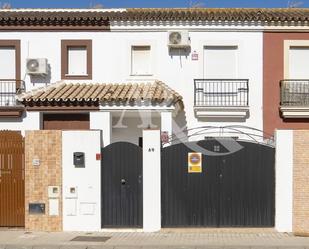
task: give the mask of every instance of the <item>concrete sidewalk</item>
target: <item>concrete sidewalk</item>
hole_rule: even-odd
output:
[[[235,232],[220,230],[189,230],[171,230],[154,233],[130,232],[97,232],[93,233],[73,232],[61,232],[57,233],[37,232],[32,232],[8,230],[0,230],[0,249],[17,249],[22,248],[26,249],[30,248],[37,249],[55,249],[59,248],[68,249],[74,248],[81,249],[91,248],[114,249],[128,249],[139,248],[152,249],[156,248],[161,249],[170,248],[174,249],[178,248],[189,249],[208,249],[230,248],[235,249],[239,248],[244,249],[273,248],[296,249],[309,249],[309,238],[299,237],[294,237],[293,235],[284,233],[278,233],[270,231],[259,231],[255,232],[243,230]],[[78,236],[82,236],[82,241],[71,241]],[[107,240],[103,242],[84,241],[86,240]]]

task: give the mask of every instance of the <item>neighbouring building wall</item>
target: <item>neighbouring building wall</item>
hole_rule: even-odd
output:
[[[275,226],[278,232],[292,232],[297,235],[309,235],[309,170],[308,166],[309,162],[309,158],[308,154],[309,148],[309,130],[276,130],[276,224]]]
[[[25,208],[26,212],[25,217],[25,225],[26,229],[38,231],[62,231],[62,199],[61,195],[62,181],[62,135],[61,131],[45,131],[26,131],[25,140]],[[29,214],[29,203],[40,203],[45,204],[45,213],[41,214]],[[48,193],[48,186],[54,186],[59,187],[58,197],[49,198],[51,197]]]
[[[293,182],[294,182],[293,187],[293,232],[298,235],[309,235],[309,166],[309,153],[308,155],[309,147],[309,130],[296,130],[293,135],[294,141],[294,153]]]
[[[264,68],[263,107],[263,128],[264,132],[272,134],[274,133],[275,129],[309,129],[309,124],[308,119],[290,119],[284,120],[280,115],[280,87],[279,82],[285,78],[284,71],[284,40],[309,40],[309,33],[278,33],[264,32],[264,57],[263,62]]]

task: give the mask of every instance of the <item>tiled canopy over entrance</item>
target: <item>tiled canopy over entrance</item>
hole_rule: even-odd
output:
[[[158,81],[151,83],[128,83],[118,84],[106,83],[108,84],[100,83],[93,84],[83,83],[69,83],[59,82],[55,84],[52,84],[46,87],[36,89],[30,92],[27,92],[18,96],[18,100],[26,106],[30,107],[33,106],[60,105],[96,105],[110,103],[130,103],[145,102],[157,105],[174,105],[182,103],[182,97],[176,92],[162,82]]]

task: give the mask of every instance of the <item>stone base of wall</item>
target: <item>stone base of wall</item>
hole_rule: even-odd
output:
[[[25,228],[29,230],[40,231],[62,231],[62,194],[61,196],[62,188],[62,132],[60,131],[27,131],[25,135],[25,213]],[[50,198],[48,194],[48,186],[59,186],[59,196],[52,198],[58,200],[58,215],[50,215],[49,208]],[[45,214],[29,214],[29,203],[40,203],[45,204]],[[56,211],[54,207],[52,211]]]
[[[293,231],[295,235],[304,236],[309,236],[309,130],[295,130],[293,133],[294,144],[293,169]]]

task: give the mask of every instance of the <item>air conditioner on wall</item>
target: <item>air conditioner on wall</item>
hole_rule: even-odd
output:
[[[187,31],[168,31],[168,44],[169,48],[183,48],[190,47],[190,43],[189,32]]]
[[[28,58],[26,62],[26,70],[27,74],[32,75],[47,75],[48,73],[48,68],[47,59],[45,58]]]

